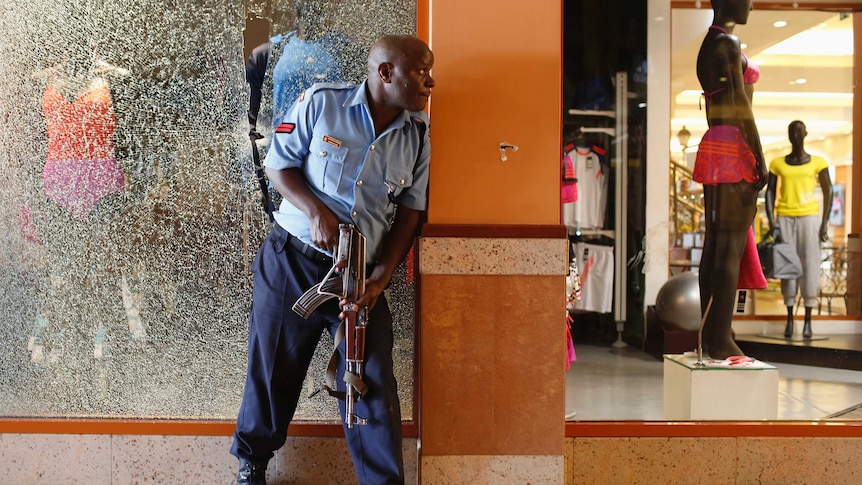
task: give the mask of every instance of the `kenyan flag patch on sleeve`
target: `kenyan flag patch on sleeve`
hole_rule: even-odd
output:
[[[289,134],[293,132],[295,128],[295,123],[282,123],[276,128],[275,133],[284,133]]]

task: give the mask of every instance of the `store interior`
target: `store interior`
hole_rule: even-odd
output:
[[[753,107],[767,162],[789,153],[788,124],[799,119],[807,125],[806,150],[827,159],[833,190],[829,220],[829,240],[821,246],[820,287],[812,313],[814,337],[782,337],[788,310],[780,289],[780,279],[768,279],[768,288],[742,293],[732,322],[737,341],[745,353],[779,368],[778,420],[859,419],[862,415],[862,342],[859,312],[847,298],[847,270],[851,256],[847,250],[852,197],[853,13],[823,10],[793,9],[789,4],[785,9],[752,10],[748,23],[734,29],[749,60],[760,67],[761,77],[755,89]],[[594,108],[620,112],[612,102],[605,106],[577,106],[588,86],[581,81],[574,89],[568,111],[563,118],[563,222],[568,226],[575,259],[583,261],[583,242],[614,246],[614,238],[624,237],[629,247],[624,257],[614,256],[614,264],[628,267],[626,293],[609,283],[604,290],[627,300],[630,311],[621,315],[616,307],[584,309],[584,302],[570,297],[591,287],[569,288],[569,314],[573,348],[567,373],[566,419],[571,420],[663,420],[663,354],[695,350],[697,321],[683,338],[663,326],[650,307],[644,322],[637,321],[639,253],[641,189],[629,187],[622,195],[612,181],[619,175],[610,149],[607,219],[602,227],[582,227],[585,206],[575,209],[565,207],[566,155],[577,170],[578,151],[570,151],[572,141],[583,151],[585,130],[592,147],[596,138],[614,141],[614,131],[601,136],[579,127],[596,125],[595,121],[584,122],[585,111]],[[670,146],[668,280],[687,273],[697,275],[704,230],[702,187],[690,179],[699,143],[707,128],[694,62],[713,13],[709,8],[672,8]],[[628,183],[637,185],[643,175],[638,162],[642,148],[638,134],[644,129],[638,80],[643,73],[628,42],[620,41],[617,67],[627,71],[629,97],[627,137]],[[758,201],[759,212],[753,227],[758,241],[763,241],[768,231],[764,190]],[[627,203],[628,226],[621,229],[614,211],[622,199]],[[699,314],[696,277],[683,295]],[[800,297],[790,311],[800,327],[805,310]],[[590,64],[576,62],[567,72],[583,73]],[[596,305],[593,296],[586,296],[587,304]]]
[[[853,56],[853,13],[810,10],[756,10],[752,11],[747,24],[738,26],[734,32],[741,40],[746,56],[762,70],[752,105],[766,160],[770,161],[789,153],[788,126],[792,120],[802,120],[807,128],[806,151],[827,158],[833,190],[829,220],[829,242],[822,244],[821,286],[815,315],[848,315],[845,297],[847,260],[846,243],[852,209],[847,202],[854,188],[851,173],[852,158]],[[711,11],[707,9],[679,9],[672,10],[672,59],[671,160],[675,168],[672,172],[671,209],[673,224],[670,259],[672,274],[688,270],[696,271],[702,234],[702,187],[690,178],[699,142],[707,127],[702,107],[703,102],[693,63],[706,26],[711,22]],[[777,281],[773,280],[768,289],[754,292],[747,314],[761,316],[787,314]],[[760,242],[768,230],[763,192],[759,201],[759,212],[754,225],[756,237]],[[820,204],[824,204],[820,189],[813,192]]]

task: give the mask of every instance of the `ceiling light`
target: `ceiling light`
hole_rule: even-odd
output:
[[[749,46],[745,43],[741,43],[740,46],[740,48],[744,50],[745,49]]]
[[[807,83],[807,79],[805,78],[798,78],[792,83],[799,85],[805,84]]]
[[[781,20],[780,20],[773,23],[773,26],[777,28],[781,28],[787,26],[787,21]]]

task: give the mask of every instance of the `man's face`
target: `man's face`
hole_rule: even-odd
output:
[[[409,111],[420,111],[424,109],[431,94],[432,89],[436,84],[430,74],[434,61],[432,52],[422,45],[421,49],[417,48],[414,52],[395,62],[393,66],[389,94],[391,103]]]

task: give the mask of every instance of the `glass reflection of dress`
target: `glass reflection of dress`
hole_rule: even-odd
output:
[[[124,175],[114,155],[114,132],[117,122],[113,112],[111,96],[107,83],[102,78],[96,78],[89,84],[88,89],[70,101],[52,84],[47,85],[43,98],[43,112],[47,122],[48,150],[42,176],[45,194],[76,217],[83,219],[87,217],[101,198],[107,195],[124,192]]]

